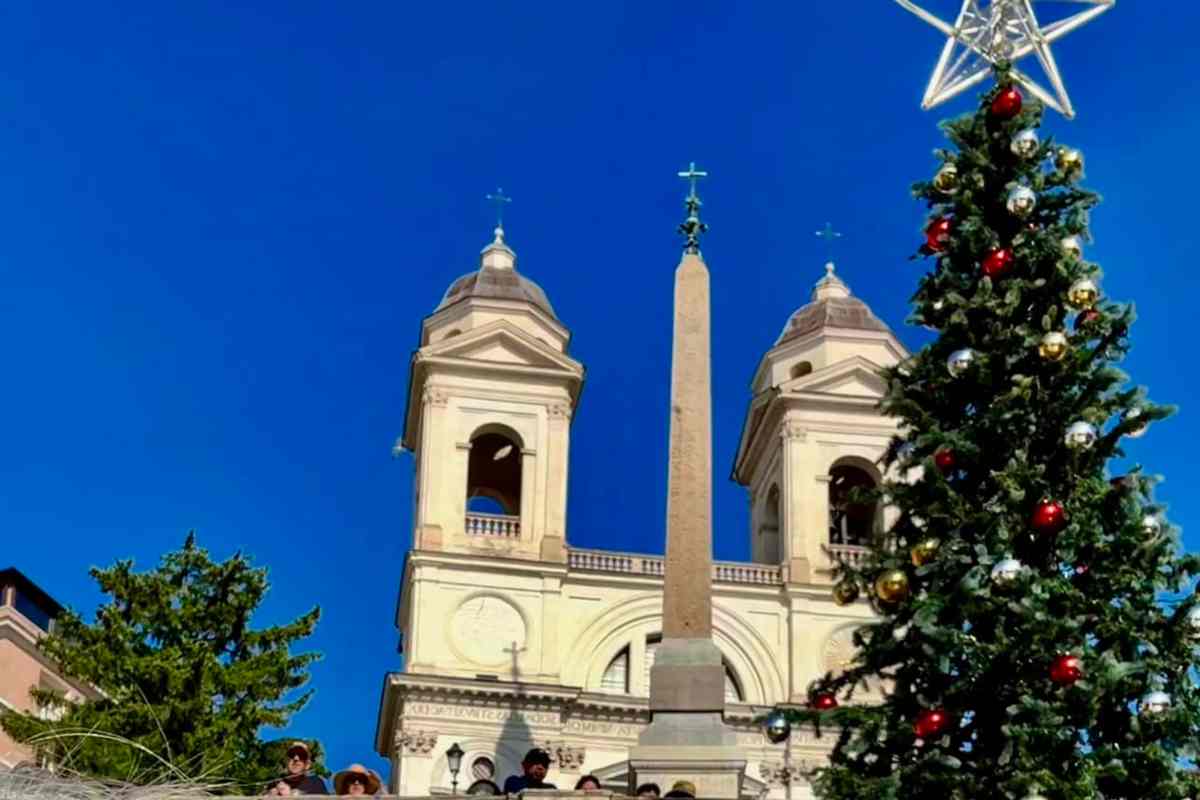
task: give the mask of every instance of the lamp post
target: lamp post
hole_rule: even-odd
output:
[[[457,794],[457,777],[461,768],[461,765],[464,752],[456,741],[446,752],[447,763],[452,776],[452,794]]]

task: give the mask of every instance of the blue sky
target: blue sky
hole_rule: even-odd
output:
[[[335,768],[353,760],[385,766],[371,751],[381,680],[400,664],[392,618],[410,527],[411,457],[393,461],[388,451],[402,427],[407,365],[420,325],[453,279],[474,267],[493,223],[484,195],[499,185],[515,198],[505,224],[523,271],[546,289],[589,376],[573,431],[568,538],[573,545],[662,551],[671,283],[684,188],[674,173],[693,159],[712,174],[703,191],[713,285],[716,556],[732,560],[749,556],[746,496],[727,479],[755,364],[820,275],[824,249],[812,233],[828,219],[846,235],[838,245],[839,274],[915,349],[928,334],[902,324],[922,266],[911,261],[924,216],[907,187],[931,173],[939,119],[974,106],[970,98],[927,114],[917,104],[943,39],[892,3],[694,3],[240,3],[8,4],[0,15],[0,321],[7,389],[1,394],[0,565],[14,564],[63,602],[89,614],[99,598],[85,570],[127,556],[148,567],[193,529],[217,557],[242,548],[271,569],[274,586],[261,619],[282,620],[320,603],[325,615],[311,645],[326,655],[313,672],[316,697],[290,730],[325,741]],[[1085,150],[1089,185],[1104,194],[1087,253],[1106,267],[1104,290],[1139,307],[1128,371],[1159,401],[1179,403],[1183,411],[1131,446],[1131,455],[1168,479],[1159,492],[1174,522],[1197,534],[1195,449],[1200,423],[1193,399],[1197,236],[1194,215],[1200,97],[1192,38],[1200,11],[1185,2],[1154,12],[1125,1],[1055,49],[1080,118],[1048,117],[1047,131]],[[958,10],[955,0],[926,0],[943,17]]]

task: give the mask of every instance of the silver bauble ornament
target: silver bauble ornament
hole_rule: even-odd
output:
[[[1071,235],[1063,238],[1060,243],[1060,247],[1065,255],[1076,260],[1082,259],[1083,253],[1083,244],[1081,238],[1075,235]]]
[[[1147,432],[1148,425],[1144,423],[1143,424],[1130,430],[1124,435],[1130,438],[1139,438]],[[1125,414],[1124,418],[1126,421],[1135,420],[1141,417],[1142,413],[1140,409],[1134,408]]]
[[[791,724],[786,715],[783,711],[777,709],[769,713],[764,723],[763,731],[765,736],[771,743],[778,744],[784,742],[790,737],[791,729]]]
[[[1162,521],[1156,514],[1147,514],[1141,519],[1140,528],[1143,535],[1148,538],[1152,538],[1158,536],[1162,530]]]
[[[1166,713],[1170,710],[1172,703],[1172,699],[1170,695],[1160,690],[1156,690],[1148,693],[1141,698],[1139,702],[1139,712],[1142,717],[1155,717],[1160,716]]]
[[[1032,129],[1027,129],[1021,131],[1014,136],[1011,141],[1010,146],[1011,151],[1020,158],[1027,159],[1033,158],[1038,152],[1040,147],[1040,142],[1036,131]]]
[[[1073,423],[1068,427],[1065,436],[1065,442],[1068,447],[1075,450],[1086,450],[1091,448],[1097,440],[1097,429],[1091,424],[1082,420]]]
[[[993,584],[999,588],[1005,588],[1012,585],[1019,578],[1024,567],[1020,561],[1014,558],[1009,557],[1001,560],[994,565],[990,574],[990,578]]]
[[[1200,606],[1196,606],[1189,610],[1185,616],[1185,624],[1188,632],[1191,638],[1196,640],[1200,640]]]
[[[902,463],[906,463],[912,460],[915,449],[914,445],[910,442],[904,442],[896,449],[896,460]]]
[[[975,352],[969,348],[965,348],[956,351],[951,354],[947,360],[946,364],[948,372],[954,377],[959,377],[966,373],[974,363],[976,356]]]
[[[1034,210],[1036,206],[1036,194],[1026,186],[1018,186],[1009,193],[1006,203],[1007,210],[1017,217],[1023,219],[1029,216]]]

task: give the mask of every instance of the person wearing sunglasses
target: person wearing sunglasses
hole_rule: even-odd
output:
[[[361,796],[373,796],[379,792],[381,785],[380,778],[376,772],[360,764],[352,764],[346,769],[334,775],[334,786],[336,795]]]
[[[328,795],[328,789],[323,779],[310,773],[312,762],[310,750],[304,742],[295,741],[288,748],[286,755],[286,772],[283,780],[290,789],[290,794],[319,795]]]

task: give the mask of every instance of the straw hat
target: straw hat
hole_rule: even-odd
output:
[[[348,784],[350,777],[359,776],[364,778],[366,782],[366,794],[371,795],[375,794],[380,790],[381,780],[376,772],[360,764],[352,764],[346,769],[335,774],[333,781],[336,795],[343,795],[348,794]]]

